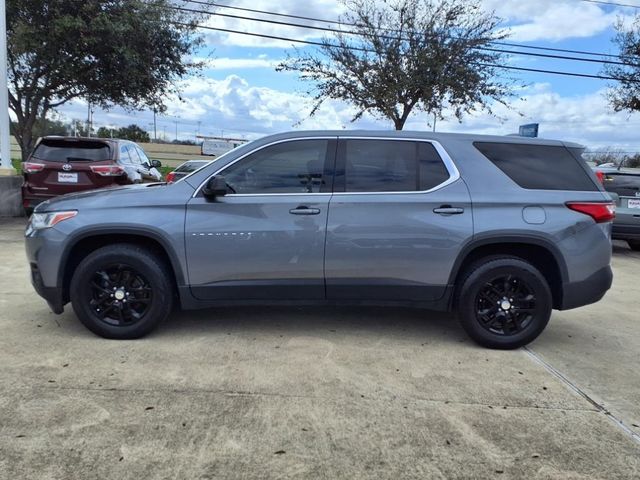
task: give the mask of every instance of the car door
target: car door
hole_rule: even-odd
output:
[[[147,157],[145,153],[139,146],[135,145],[130,148],[135,148],[142,165],[145,171],[147,182],[156,182],[162,180],[162,176],[159,170],[153,166],[151,160]]]
[[[134,162],[132,157],[126,144],[120,144],[119,149],[118,163],[125,169],[126,175],[131,183],[139,183],[143,180],[138,170],[138,164]]]
[[[145,183],[151,182],[156,180],[152,176],[149,170],[150,166],[145,163],[139,153],[138,150],[134,144],[128,144],[127,148],[133,163],[135,166],[137,171],[140,175],[142,182]]]
[[[349,299],[385,301],[434,301],[443,297],[451,270],[464,242],[473,235],[470,195],[455,166],[442,147],[435,142],[403,139],[340,138],[338,151],[334,194],[330,202],[327,231],[325,268],[327,299]]]
[[[207,300],[324,299],[324,251],[328,206],[331,195],[336,141],[334,136],[308,139],[293,139],[263,146],[222,168],[217,174],[224,176],[231,193],[208,200],[200,191],[188,202],[185,230],[188,267],[192,293],[196,298]]]

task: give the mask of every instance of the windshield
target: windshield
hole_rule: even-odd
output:
[[[39,143],[31,156],[44,161],[62,162],[86,161],[86,162],[111,160],[111,153],[109,145],[103,142],[85,140],[45,139]]]

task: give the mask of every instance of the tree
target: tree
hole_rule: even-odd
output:
[[[50,111],[75,98],[83,98],[104,108],[114,104],[134,109],[152,105],[162,110],[164,98],[171,93],[177,93],[176,80],[198,69],[202,65],[187,59],[201,45],[201,37],[194,33],[198,17],[173,8],[177,2],[171,0],[7,0],[9,104],[17,119],[16,137],[20,145],[24,160],[34,144],[34,127],[38,119],[45,118]]]
[[[619,50],[619,61],[624,65],[612,64],[607,64],[604,69],[606,74],[617,79],[617,83],[609,88],[607,95],[610,104],[615,111],[640,111],[640,13],[630,25],[620,19],[615,26],[616,34],[613,40]]]
[[[132,124],[128,126],[118,129],[113,135],[118,138],[125,139],[137,142],[141,142],[150,143],[150,137],[148,133],[136,124]]]
[[[114,130],[110,128],[106,127],[99,127],[97,131],[96,136],[100,138],[109,138],[113,137],[113,134]]]
[[[69,130],[69,125],[58,119],[38,118],[34,124],[33,129],[33,137],[36,138],[48,135],[56,135],[63,136],[68,134]],[[11,121],[11,134],[14,135],[18,128],[17,122]]]
[[[349,11],[343,19],[345,28],[356,34],[336,33],[323,39],[316,53],[297,53],[278,65],[277,70],[300,72],[301,78],[315,84],[307,93],[313,96],[314,104],[311,115],[315,114],[322,103],[328,99],[344,100],[356,107],[355,121],[367,111],[378,117],[392,120],[396,129],[401,130],[413,110],[424,111],[443,119],[443,111],[448,109],[460,120],[464,114],[477,110],[485,110],[491,113],[491,101],[506,104],[504,99],[511,95],[512,79],[497,80],[498,66],[504,62],[503,54],[486,49],[492,42],[506,38],[508,34],[498,30],[499,18],[483,12],[478,0],[344,0]]]

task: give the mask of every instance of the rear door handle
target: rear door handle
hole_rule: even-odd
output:
[[[441,206],[433,209],[433,212],[437,214],[444,215],[452,215],[461,214],[464,212],[464,208],[454,207],[450,205],[443,205]]]
[[[289,211],[290,214],[299,215],[316,215],[320,213],[320,209],[316,208],[311,208],[307,206],[302,206],[302,205],[290,210]]]

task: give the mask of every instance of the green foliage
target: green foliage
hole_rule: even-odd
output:
[[[114,129],[112,129],[105,127],[101,127],[96,131],[96,136],[100,138],[109,138],[113,137],[113,135]]]
[[[114,133],[114,137],[117,138],[129,140],[136,142],[150,143],[150,137],[148,133],[136,124],[131,124],[131,125],[117,129]]]
[[[315,100],[312,116],[325,100],[334,99],[344,100],[356,107],[355,121],[366,112],[392,120],[396,129],[401,130],[413,109],[423,111],[442,118],[445,110],[450,112],[457,118],[476,110],[485,110],[491,113],[491,102],[496,101],[506,105],[504,99],[511,95],[512,78],[497,80],[499,69],[488,65],[500,65],[506,61],[501,53],[479,49],[507,36],[505,32],[498,29],[500,19],[484,12],[478,0],[344,0],[348,12],[343,20],[358,36],[339,33],[323,40],[318,53],[298,52],[277,66],[277,70],[298,71],[303,80],[312,82],[313,86],[308,92]]]
[[[16,135],[25,157],[34,142],[33,130],[37,118],[45,118],[50,110],[74,98],[81,97],[103,107],[115,104],[134,109],[151,106],[162,112],[163,101],[169,93],[176,93],[176,80],[201,67],[188,59],[202,41],[194,32],[199,17],[170,8],[175,3],[171,0],[7,0],[8,69],[10,85],[9,105],[17,117]]]
[[[48,135],[55,135],[64,136],[69,134],[69,124],[57,119],[39,118],[35,121],[32,132],[35,138],[36,138]],[[19,126],[17,122],[11,121],[11,134],[15,135]]]
[[[622,18],[615,26],[617,33],[613,40],[619,50],[619,60],[625,65],[606,65],[604,71],[607,75],[617,79],[617,83],[608,89],[608,99],[610,104],[615,111],[640,111],[640,13],[629,26]]]

